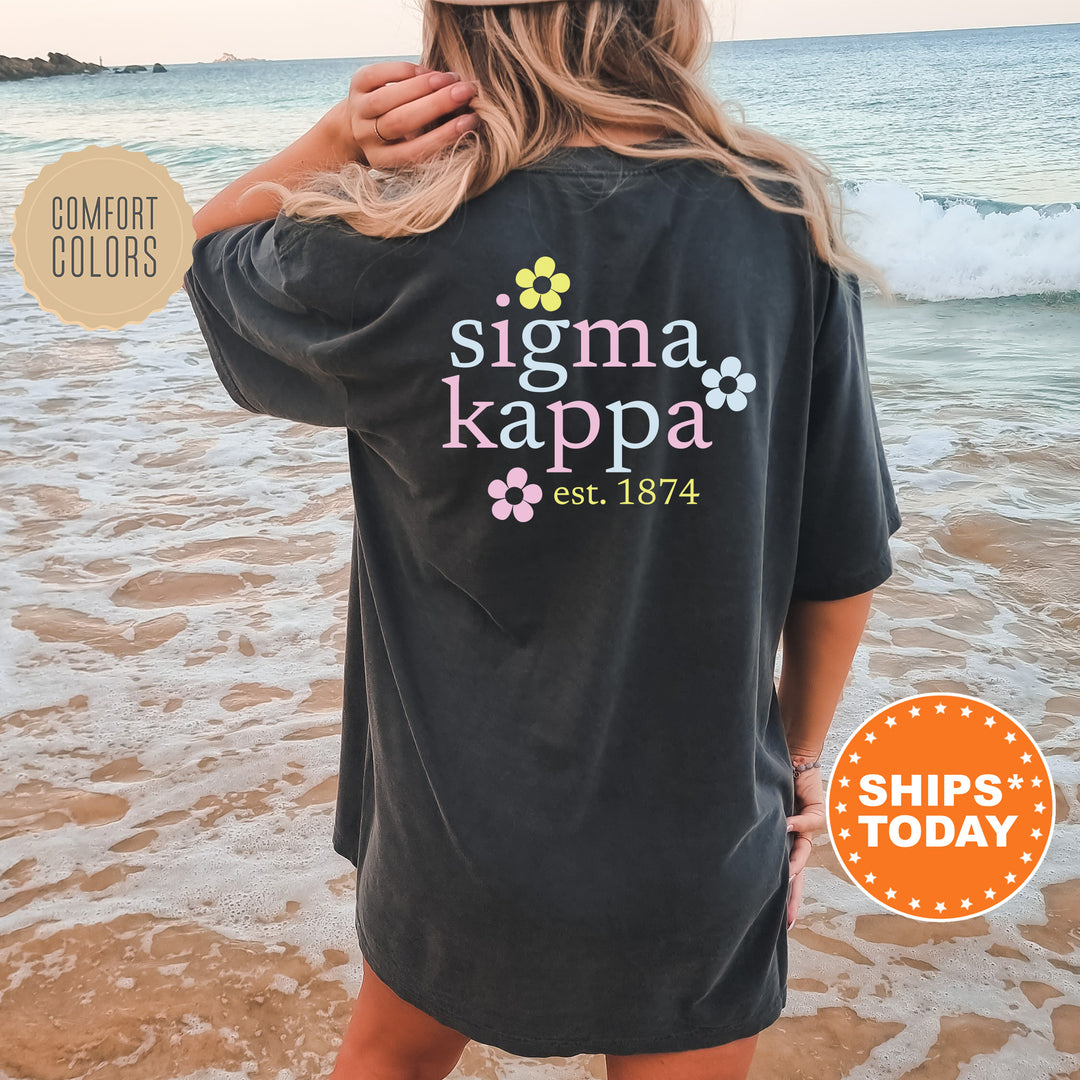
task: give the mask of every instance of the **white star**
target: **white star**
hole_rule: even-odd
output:
[[[961,901],[961,907],[965,909],[970,908],[971,904],[970,899],[966,898]]]
[[[909,906],[913,909],[919,908],[920,901],[916,898],[912,898],[909,902]]]
[[[1040,803],[1035,804],[1034,809],[1037,812],[1042,813],[1045,811],[1045,807],[1043,803],[1039,802]]]
[[[895,717],[890,716],[885,721],[886,725],[891,727],[896,725]]]
[[[886,898],[891,899],[895,898],[896,894],[895,889],[891,888],[885,892]]]
[[[1021,756],[1021,760],[1025,763],[1030,763],[1031,759],[1031,753],[1025,753]]]
[[[946,709],[945,704],[939,703],[935,706],[935,710],[939,715],[945,713]]]
[[[836,810],[838,813],[842,813],[846,811],[846,803],[837,803]]]
[[[1042,782],[1041,777],[1035,775],[1030,782],[1032,787],[1040,787]]]
[[[1012,884],[1016,879],[1016,875],[1011,872],[1007,874],[1006,873],[1005,878],[1006,882]]]
[[[853,753],[849,755],[849,760],[854,763],[858,763],[860,756],[857,752],[853,752]]]
[[[845,839],[849,837],[850,833],[848,829],[844,828],[838,834],[840,838]]]
[[[850,785],[850,780],[846,776],[840,778],[839,782],[842,787],[846,787]]]
[[[865,881],[871,884],[876,881],[876,876],[872,872],[865,875]]]
[[[993,899],[996,895],[993,889],[987,889],[984,894],[987,899]]]
[[[965,706],[961,711],[961,715],[966,718],[970,715],[972,711],[969,706]]]
[[[876,740],[876,735],[871,731],[866,733],[865,737],[868,742],[872,743]]]
[[[911,716],[914,717],[920,715],[920,711],[918,707],[912,706],[909,711]]]
[[[1011,743],[1015,741],[1016,736],[1014,732],[1010,731],[1005,735],[1005,741]]]
[[[939,912],[943,912],[945,910],[945,906],[944,902],[939,901],[935,906],[935,910]]]
[[[1031,837],[1035,839],[1039,839],[1042,834],[1040,829],[1036,828],[1031,831]]]
[[[857,852],[853,852],[849,857],[851,862],[857,863],[861,857]]]
[[[1030,853],[1024,852],[1021,856],[1021,860],[1027,863],[1031,861],[1032,857]]]
[[[992,716],[987,716],[984,722],[985,726],[991,727],[995,725],[996,722]]]

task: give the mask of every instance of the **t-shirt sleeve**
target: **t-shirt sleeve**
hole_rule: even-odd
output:
[[[888,538],[901,527],[901,519],[882,443],[868,374],[858,276],[829,267],[826,297],[814,348],[797,558],[792,597],[816,600],[840,599],[871,590],[889,578],[893,571]]]
[[[301,225],[282,213],[276,218],[219,230],[198,238],[192,248],[193,262],[184,277],[184,286],[199,323],[217,374],[233,401],[247,411],[325,427],[346,426],[346,392],[341,379],[318,366],[314,345],[341,330],[330,325],[326,315],[299,299],[304,292],[303,276],[313,269],[296,252]]]

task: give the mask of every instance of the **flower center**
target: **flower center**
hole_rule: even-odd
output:
[[[550,277],[540,276],[534,277],[534,282],[532,287],[536,292],[541,293],[549,291],[551,287],[551,281]],[[543,283],[542,288],[540,283]]]
[[[722,376],[718,384],[718,388],[725,394],[731,394],[735,392],[738,387],[736,376]]]
[[[511,487],[507,489],[505,497],[506,501],[513,505],[522,502],[524,498],[523,489],[519,487]]]

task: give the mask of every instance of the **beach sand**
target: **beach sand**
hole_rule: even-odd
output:
[[[329,1073],[359,985],[361,958],[352,928],[355,870],[331,849],[352,512],[344,434],[242,413],[215,380],[181,298],[174,300],[168,349],[71,331],[43,349],[8,349],[3,396],[10,432],[0,451],[1,549],[8,587],[0,647],[7,659],[6,708],[0,707],[0,1076],[13,1080],[180,1080],[184,1078],[316,1078]],[[1080,881],[1075,853],[1080,811],[1080,694],[1073,688],[1075,613],[1065,591],[1077,581],[1065,527],[1046,520],[1015,528],[1003,514],[944,519],[910,491],[895,552],[897,572],[880,590],[825,756],[829,762],[851,728],[890,699],[950,688],[993,697],[1030,729],[1056,778],[1057,833],[1035,879],[1007,905],[983,917],[938,926],[884,913],[850,884],[824,835],[817,837],[791,947],[787,1013],[760,1038],[753,1080],[1061,1080],[1080,1080]],[[454,1077],[561,1080],[605,1076],[603,1058],[524,1060],[472,1043]],[[988,449],[956,448],[947,470],[969,486],[1000,467]],[[1077,483],[1076,447],[1038,459],[1038,483]],[[896,453],[901,477],[922,468]]]

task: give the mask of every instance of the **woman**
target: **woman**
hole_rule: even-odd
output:
[[[365,978],[332,1078],[444,1078],[470,1038],[528,1057],[605,1053],[611,1080],[745,1078],[759,1035],[786,1005],[787,932],[798,908],[812,837],[825,827],[819,756],[877,586],[891,575],[888,538],[901,525],[874,413],[863,345],[858,271],[885,282],[843,242],[834,179],[808,154],[729,117],[701,80],[712,33],[701,0],[533,0],[510,5],[427,0],[423,65],[392,61],[362,68],[345,99],[291,147],[225,189],[196,215],[197,240],[185,285],[224,387],[243,409],[346,431],[355,507],[335,849],[358,867],[356,921]],[[778,691],[773,670],[782,636],[784,659]]]

